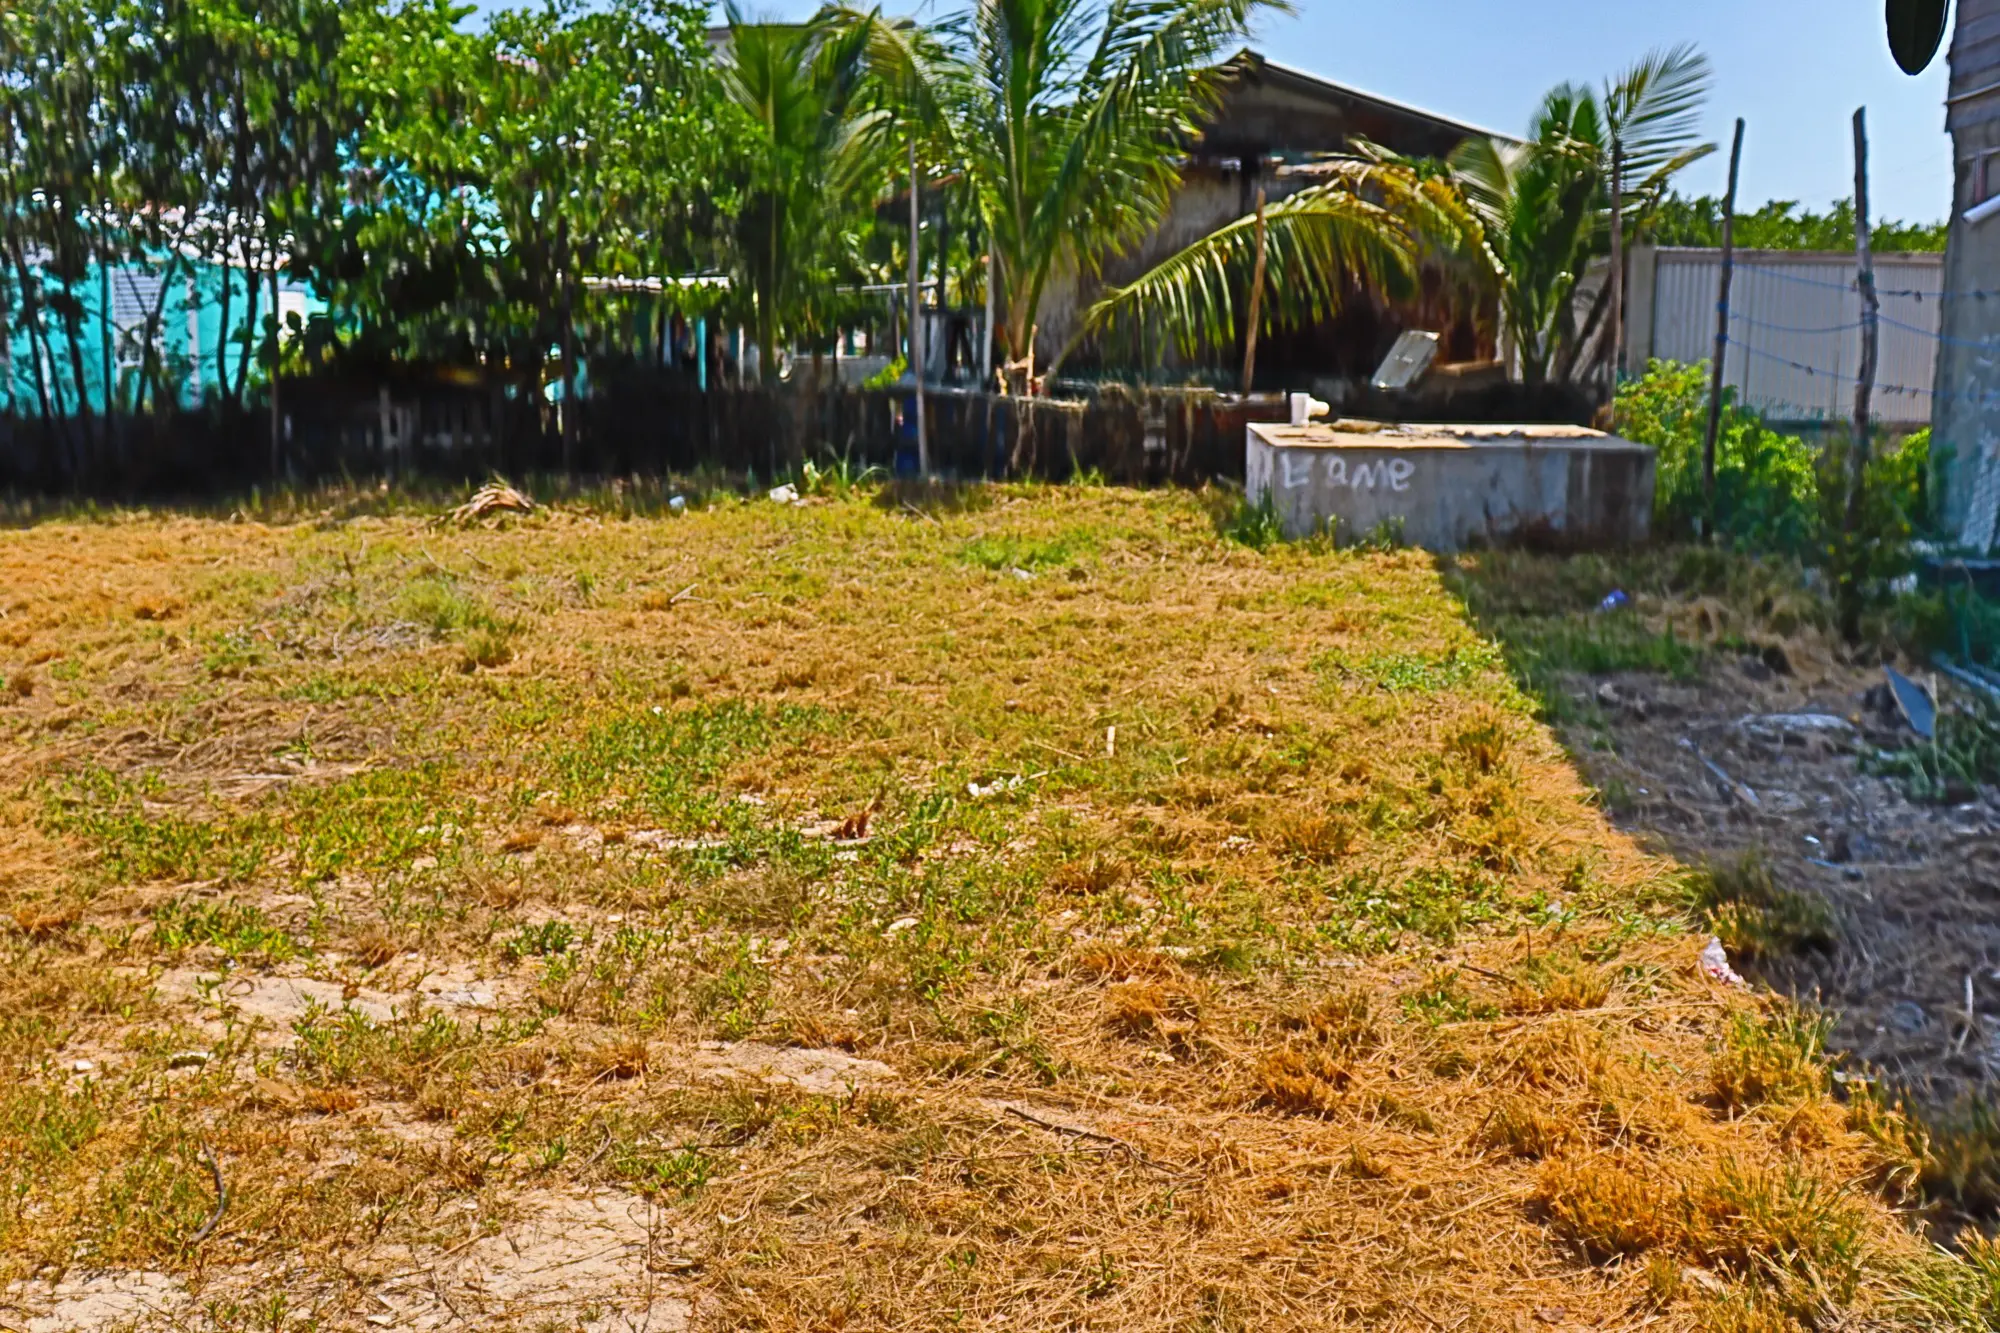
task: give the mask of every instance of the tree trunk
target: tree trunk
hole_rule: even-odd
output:
[[[1241,391],[1246,397],[1253,392],[1254,373],[1267,259],[1267,239],[1265,217],[1266,189],[1260,184],[1256,200],[1255,257],[1248,306]]]
[[[911,190],[909,246],[910,366],[915,388],[915,405],[919,470],[921,476],[928,477],[931,472],[925,406],[924,332],[920,290],[920,224],[921,184],[915,139],[911,138],[908,149]]]
[[[1622,198],[1623,150],[1621,141],[1614,139],[1612,147],[1611,213],[1611,244],[1607,285],[1609,289],[1611,322],[1609,329],[1611,385],[1613,399],[1623,370],[1624,260]]]
[[[29,349],[39,407],[45,423],[52,423],[57,414],[52,405],[49,385],[46,346],[38,287],[32,284],[30,272],[19,247],[13,246],[11,255],[20,285],[23,304],[23,316],[28,324],[30,338]]]
[[[247,234],[243,239],[242,257],[246,291],[245,300],[244,335],[239,352],[236,377],[231,394],[239,408],[244,407],[247,389],[247,373],[258,342],[256,325],[258,320],[260,284],[257,279],[256,257],[251,248],[251,239]],[[225,282],[229,277],[225,271]]]
[[[274,252],[269,273],[270,298],[272,317],[271,358],[269,391],[270,473],[271,483],[275,491],[281,475],[282,423],[280,399],[280,378],[282,354],[282,328],[279,322],[279,280],[277,259]]]

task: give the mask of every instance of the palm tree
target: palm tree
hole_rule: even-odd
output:
[[[1018,362],[1030,353],[1043,296],[1052,275],[1066,270],[1093,276],[1107,259],[1140,241],[1157,226],[1180,179],[1179,160],[1217,104],[1225,75],[1217,65],[1228,46],[1246,37],[1253,13],[1280,0],[1111,0],[1101,8],[1090,0],[982,0],[951,33],[960,73],[948,89],[955,151],[976,193],[1006,297],[1000,330],[1007,355]]]
[[[1694,47],[1685,44],[1648,54],[1603,89],[1602,104],[1610,158],[1610,265],[1606,287],[1610,308],[1610,359],[1614,374],[1622,372],[1625,210],[1627,197],[1636,197],[1646,218],[1659,207],[1669,178],[1687,165],[1716,150],[1714,145],[1697,142],[1699,115],[1708,90],[1709,63]]]
[[[1083,337],[1120,323],[1143,330],[1166,327],[1183,355],[1234,341],[1237,332],[1236,291],[1247,290],[1251,339],[1263,324],[1322,319],[1337,313],[1344,294],[1358,287],[1396,297],[1411,289],[1419,264],[1428,259],[1490,273],[1481,227],[1448,181],[1404,163],[1343,157],[1312,165],[1316,183],[1202,237],[1126,283],[1110,287],[1091,308],[1076,336],[1056,359],[1058,363]],[[1254,353],[1246,352],[1245,392]]]
[[[1694,140],[1694,126],[1709,83],[1709,62],[1690,46],[1650,54],[1599,91],[1577,85],[1561,84],[1543,97],[1525,144],[1504,144],[1484,137],[1466,141],[1448,159],[1452,178],[1486,233],[1503,320],[1528,384],[1571,377],[1593,344],[1599,325],[1622,291],[1622,239],[1627,226],[1643,226],[1657,208],[1674,173],[1715,148]],[[1577,320],[1574,293],[1590,261],[1615,252],[1614,279],[1603,285],[1581,323]]]
[[[748,118],[754,150],[731,240],[731,266],[738,285],[749,297],[763,380],[778,376],[778,347],[790,337],[818,331],[841,272],[854,267],[854,220],[863,215],[881,178],[878,127],[885,115],[865,98],[869,33],[861,27],[816,20],[802,25],[748,23],[733,4],[729,7],[730,45],[720,70],[726,95]]]

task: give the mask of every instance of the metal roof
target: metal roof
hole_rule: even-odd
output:
[[[1341,103],[1354,104],[1391,114],[1429,122],[1467,137],[1484,137],[1511,144],[1522,142],[1517,137],[1364,90],[1274,60],[1246,46],[1228,63],[1249,65],[1258,73],[1267,77],[1274,75],[1308,93]]]

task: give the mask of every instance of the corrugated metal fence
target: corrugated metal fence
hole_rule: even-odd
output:
[[[1732,287],[1730,334],[1724,376],[1742,403],[1774,422],[1801,423],[1851,419],[1860,347],[1860,304],[1854,255],[1829,252],[1738,251]],[[1939,329],[1943,257],[1935,253],[1896,253],[1875,256],[1876,284],[1881,295],[1879,361],[1872,404],[1877,419],[1909,429],[1929,424]],[[1634,252],[1633,296],[1652,293],[1647,307],[1637,298],[1628,306],[1630,364],[1642,364],[1646,356],[1685,362],[1707,361],[1713,353],[1720,260],[1718,250],[1664,248]]]

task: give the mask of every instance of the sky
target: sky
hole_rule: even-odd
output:
[[[1294,16],[1266,18],[1254,44],[1270,58],[1348,84],[1504,132],[1522,133],[1541,93],[1560,80],[1600,83],[1653,48],[1692,41],[1716,67],[1705,133],[1721,150],[1687,171],[1677,187],[1685,194],[1723,194],[1734,118],[1747,121],[1739,195],[1750,207],[1772,199],[1797,199],[1818,207],[1853,193],[1852,113],[1866,106],[1870,141],[1870,196],[1876,216],[1925,221],[1943,219],[1951,200],[1951,144],[1943,129],[1944,59],[1915,79],[1900,73],[1887,52],[1880,0],[1460,0],[1397,0],[1392,4],[1336,0],[1297,0]]]
[[[1708,54],[1716,70],[1706,133],[1720,151],[1686,171],[1677,186],[1683,194],[1723,194],[1732,121],[1740,115],[1747,123],[1739,197],[1747,209],[1773,199],[1795,199],[1817,208],[1853,194],[1852,113],[1866,105],[1870,132],[1870,194],[1875,216],[1910,221],[1942,220],[1952,197],[1950,142],[1943,129],[1944,56],[1917,79],[1901,74],[1887,52],[1880,0],[1339,0],[1294,0],[1294,14],[1266,16],[1253,42],[1267,57],[1317,75],[1498,131],[1521,134],[1542,92],[1561,80],[1600,83],[1654,48],[1690,41]],[[817,8],[817,0],[742,0],[752,17],[801,19]],[[962,0],[884,0],[885,11],[936,13],[955,11]]]

